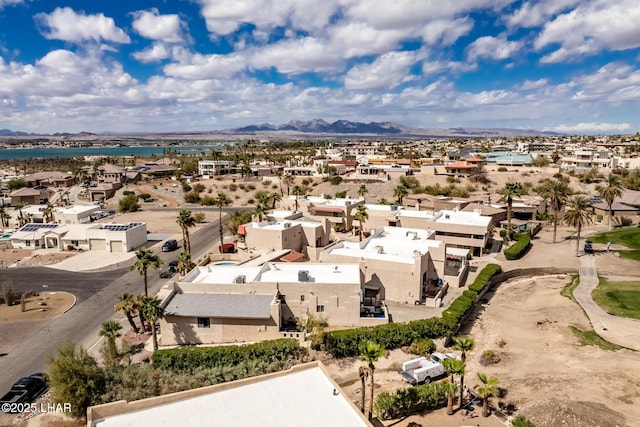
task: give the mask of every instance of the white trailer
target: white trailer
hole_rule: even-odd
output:
[[[400,371],[404,381],[413,385],[425,383],[429,383],[436,378],[445,375],[445,368],[441,363],[433,362],[423,357],[410,360],[402,363],[402,371]]]

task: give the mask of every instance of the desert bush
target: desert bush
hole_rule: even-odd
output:
[[[129,194],[122,198],[119,202],[119,211],[123,213],[126,212],[134,212],[138,211],[140,207],[138,203],[138,197],[134,194]]]
[[[329,178],[329,182],[333,185],[338,185],[343,182],[343,178],[337,175]]]
[[[138,198],[141,199],[146,202],[147,201],[150,199],[151,199],[151,195],[147,193],[142,193],[138,195]]]
[[[8,281],[2,281],[2,292],[3,298],[5,303],[9,306],[13,305],[14,297],[14,291],[12,283]]]
[[[216,199],[210,196],[207,195],[201,198],[199,203],[204,206],[211,206],[215,205],[215,201]]]
[[[201,200],[199,193],[195,192],[189,192],[184,195],[184,199],[186,203],[199,203]]]
[[[203,212],[197,212],[193,214],[193,217],[196,223],[202,223],[204,222],[206,218],[206,214]]]
[[[418,187],[420,183],[419,182],[415,177],[411,176],[401,176],[399,180],[401,185],[409,189],[414,189]]]
[[[408,349],[408,353],[423,356],[426,354],[431,353],[435,350],[436,346],[433,340],[429,338],[424,338],[413,341]]]
[[[204,191],[206,187],[201,183],[197,183],[193,185],[193,191],[199,193],[203,192]]]
[[[182,184],[182,189],[184,193],[187,193],[191,191],[192,189],[192,188],[188,183],[184,182]]]
[[[135,193],[134,191],[126,190],[123,191],[123,196],[134,195]]]
[[[309,178],[306,178],[302,179],[301,183],[303,186],[307,186],[313,183],[313,179]]]
[[[237,191],[238,187],[238,185],[233,183],[229,185],[229,191],[233,192]]]
[[[526,418],[525,416],[520,415],[513,418],[510,423],[511,427],[535,427],[535,424]]]
[[[347,191],[340,191],[335,193],[335,198],[337,199],[341,198],[345,198],[347,194]]]
[[[256,187],[252,184],[248,184],[246,185],[245,186],[245,191],[252,191],[256,189]]]
[[[500,358],[500,357],[495,351],[491,350],[486,350],[481,354],[479,363],[483,366],[485,366],[499,363],[501,359]]]
[[[508,169],[506,167],[502,166],[498,167],[497,171],[500,172],[507,172]]]

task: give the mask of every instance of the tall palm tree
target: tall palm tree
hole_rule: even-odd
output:
[[[287,173],[284,173],[282,177],[282,182],[287,188],[287,195],[290,195],[290,187],[293,183],[294,185],[295,180],[291,174]]]
[[[136,313],[138,309],[137,306],[134,295],[126,292],[117,297],[119,302],[114,307],[115,312],[123,311],[131,327],[136,334],[139,333],[139,329],[133,320],[133,313]]]
[[[106,339],[107,358],[112,361],[117,355],[116,339],[122,336],[121,332],[122,328],[121,324],[115,320],[110,320],[102,323],[102,328],[99,334]]]
[[[396,197],[399,205],[402,205],[403,198],[407,196],[408,192],[407,188],[403,185],[398,185],[394,190],[394,197]]]
[[[219,208],[219,227],[220,249],[221,254],[224,250],[224,237],[223,233],[222,214],[222,208],[230,204],[230,201],[226,194],[222,193],[218,193],[216,198],[213,204]]]
[[[177,269],[181,276],[185,276],[190,270],[194,268],[194,265],[192,261],[191,254],[185,251],[182,251],[179,256],[178,262]]]
[[[478,387],[478,394],[482,397],[483,401],[482,414],[483,417],[488,417],[489,413],[489,398],[497,394],[498,389],[499,381],[496,377],[489,377],[485,374],[478,372],[477,375],[478,379],[481,381],[482,385]]]
[[[364,415],[365,412],[366,396],[366,381],[371,372],[367,366],[359,366],[359,375],[361,382],[361,411]]]
[[[474,349],[475,344],[473,339],[469,337],[465,336],[462,336],[454,338],[454,348],[461,351],[461,360],[463,364],[466,362],[466,354]],[[460,378],[460,407],[462,407],[463,396],[464,390],[464,369]]]
[[[453,382],[447,381],[442,384],[442,389],[446,394],[448,399],[447,408],[447,415],[453,415],[454,411],[453,408],[454,398],[458,389],[457,385]]]
[[[268,206],[269,204],[271,209],[276,209],[276,204],[282,200],[282,199],[281,195],[275,192],[271,192],[267,198]]]
[[[539,194],[551,207],[554,212],[553,244],[556,242],[556,237],[558,218],[559,213],[567,201],[570,190],[568,186],[564,182],[557,180],[548,180],[542,187]]]
[[[374,383],[375,385],[374,376],[375,367],[374,363],[378,361],[378,359],[384,355],[384,348],[375,342],[371,341],[368,341],[362,345],[360,349],[360,358],[368,364],[368,368],[370,371],[371,381],[370,392],[371,390],[370,397],[371,396],[369,408],[369,414],[368,416],[371,421],[373,411],[374,393]]]
[[[304,195],[305,193],[305,191],[303,187],[297,185],[293,187],[292,192],[295,197],[295,201],[294,199],[295,205],[295,211],[298,211],[299,206],[298,205],[298,196]]]
[[[137,261],[132,265],[132,269],[136,269],[143,278],[144,288],[144,295],[148,296],[148,268],[158,269],[162,266],[162,262],[157,255],[154,255],[152,251],[148,249],[143,249],[136,252]]]
[[[512,212],[512,208],[513,198],[520,196],[523,192],[523,185],[519,182],[507,182],[503,188],[498,192],[505,197],[507,204],[507,236],[511,239],[512,232],[511,228]]]
[[[369,218],[366,207],[363,205],[358,205],[356,209],[356,214],[355,212],[354,218],[359,221],[359,240],[362,241],[363,231],[363,223]]]
[[[265,217],[268,210],[268,208],[262,203],[257,203],[253,210],[252,211],[252,216],[254,216],[258,218],[258,222],[262,221],[263,217]]]
[[[276,172],[276,176],[278,179],[279,184],[280,196],[283,197],[283,190],[282,186],[283,182],[283,175],[284,175],[283,171],[280,170]]]
[[[43,216],[43,221],[47,223],[53,222],[55,221],[54,212],[54,206],[49,202],[47,202],[47,205],[43,208],[42,212]]]
[[[365,196],[368,192],[367,186],[363,184],[363,185],[360,186],[357,193],[359,197],[365,198],[364,199],[366,204],[366,200]]]
[[[182,231],[185,251],[188,253],[191,253],[190,237],[188,228],[195,226],[196,222],[193,216],[191,211],[184,209],[179,212],[176,222],[180,227]]]
[[[151,330],[153,339],[153,345],[154,351],[158,350],[158,341],[157,337],[156,324],[157,320],[164,318],[164,309],[161,300],[157,297],[144,297],[143,302],[141,309],[144,314],[144,316],[151,326]]]
[[[622,196],[623,187],[620,176],[616,174],[609,174],[605,181],[605,185],[597,185],[596,190],[602,199],[602,200],[606,202],[608,206],[608,222],[609,228],[613,228],[612,215],[612,206],[615,199]]]
[[[591,203],[586,197],[578,195],[569,200],[566,207],[563,219],[570,226],[574,227],[577,231],[576,256],[579,256],[580,240],[580,234],[583,226],[590,224],[592,220]]]
[[[9,220],[11,219],[11,215],[7,213],[4,207],[0,207],[0,219],[3,229],[3,233],[5,228],[9,226]]]

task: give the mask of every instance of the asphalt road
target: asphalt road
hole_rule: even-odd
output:
[[[0,357],[0,395],[5,393],[18,378],[37,372],[45,372],[47,355],[55,355],[57,349],[66,339],[79,344],[87,349],[97,342],[102,322],[112,318],[121,319],[122,315],[115,315],[114,308],[118,295],[127,292],[136,294],[143,293],[142,279],[138,272],[129,268],[91,273],[85,272],[70,272],[42,267],[28,267],[24,268],[4,270],[3,273],[10,277],[16,290],[35,289],[41,290],[43,282],[48,285],[47,291],[67,291],[77,295],[78,303],[67,313],[52,319],[42,328],[36,330],[17,345],[6,356]],[[210,248],[218,244],[218,223],[217,219],[191,235],[192,253],[194,260]],[[150,270],[148,276],[149,294],[154,295],[167,280],[159,278],[159,272]],[[177,258],[180,250],[168,253],[158,252],[165,265],[171,260]]]

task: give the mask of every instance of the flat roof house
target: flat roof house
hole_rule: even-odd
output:
[[[445,269],[445,244],[441,241],[433,240],[435,233],[431,230],[395,227],[382,227],[372,231],[370,236],[360,242],[341,241],[324,250],[320,255],[320,260],[325,263],[342,262],[359,262],[364,273],[366,297],[375,297],[389,301],[414,304],[424,302],[429,284],[438,283],[438,279],[444,277]]]
[[[123,400],[90,407],[87,411],[87,427],[136,426],[150,425],[167,426],[252,427],[256,425],[286,427],[323,427],[327,426],[370,427],[370,423],[332,378],[321,362],[312,362],[295,366],[288,370],[131,402]]]

